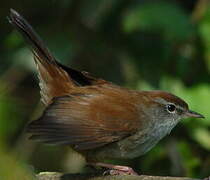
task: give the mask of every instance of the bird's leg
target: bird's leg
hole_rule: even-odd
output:
[[[138,175],[133,169],[127,166],[114,165],[112,164],[97,162],[92,162],[87,164],[98,167],[102,167],[110,169],[110,170],[105,172],[104,174],[107,174],[108,171],[108,174],[113,175]]]

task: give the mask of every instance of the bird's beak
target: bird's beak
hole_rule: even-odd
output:
[[[206,118],[204,116],[196,112],[189,110],[185,113],[186,118],[187,117],[191,117],[198,118]]]

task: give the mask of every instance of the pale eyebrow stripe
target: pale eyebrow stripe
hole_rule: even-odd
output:
[[[165,99],[159,97],[159,98],[154,99],[153,101],[157,103],[165,105],[170,104],[176,105],[175,106],[176,108],[182,111],[186,110],[182,107],[174,103],[166,101]]]

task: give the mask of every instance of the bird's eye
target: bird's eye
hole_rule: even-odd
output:
[[[174,113],[176,109],[175,105],[172,104],[168,104],[167,107],[168,112],[170,113]]]

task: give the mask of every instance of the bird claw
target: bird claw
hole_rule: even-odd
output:
[[[125,166],[115,166],[114,169],[108,170],[103,173],[103,175],[138,175],[132,168]]]
[[[106,170],[103,174],[104,175],[138,175],[133,169],[127,166],[123,166],[110,164],[98,162],[92,163],[89,162],[88,164],[93,166],[107,168],[110,170]]]

